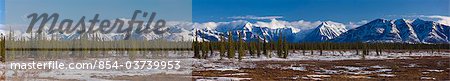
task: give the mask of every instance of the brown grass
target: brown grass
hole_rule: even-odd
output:
[[[251,78],[256,81],[265,80],[306,80],[301,78],[307,75],[315,74],[313,70],[319,70],[320,68],[327,69],[333,69],[334,66],[346,66],[365,67],[374,66],[376,65],[390,67],[393,71],[391,74],[397,75],[394,77],[381,77],[376,74],[386,74],[384,73],[378,73],[363,75],[339,74],[334,74],[329,78],[320,78],[326,80],[339,81],[362,80],[421,80],[420,78],[423,76],[436,78],[436,80],[450,80],[449,76],[450,70],[450,57],[432,56],[427,56],[425,57],[411,57],[415,59],[399,59],[377,60],[347,60],[325,61],[267,61],[249,62],[256,64],[257,68],[242,68],[238,71],[217,71],[213,70],[201,71],[194,71],[192,76],[215,77],[228,77]],[[307,64],[306,68],[309,71],[304,71],[286,70],[274,68],[264,68],[269,64],[277,64],[286,67],[295,64]],[[248,73],[248,75],[225,76],[225,74],[232,74],[234,73]],[[445,70],[442,72],[429,72],[427,75],[421,72],[427,72],[427,70]],[[423,67],[404,67],[410,64],[416,64]],[[293,79],[292,77],[298,77],[297,79]],[[361,78],[363,77],[372,77],[370,78]],[[348,78],[352,76],[354,78]],[[367,70],[372,70],[371,68]]]

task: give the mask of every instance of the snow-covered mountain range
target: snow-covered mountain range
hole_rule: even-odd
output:
[[[347,31],[344,24],[328,21],[324,22],[323,21],[321,25],[320,25],[311,32],[308,34],[306,36],[303,40],[303,42],[323,42],[334,38],[337,37],[343,33]]]
[[[260,27],[254,26],[250,23],[246,23],[239,26],[235,27],[231,30],[233,37],[237,37],[237,32],[243,32],[244,40],[259,39],[265,38],[269,40],[278,40],[280,33],[285,37],[291,42],[377,42],[400,43],[409,43],[416,44],[421,43],[430,44],[441,43],[450,44],[450,28],[449,26],[432,21],[427,21],[419,19],[412,20],[400,19],[392,20],[380,19],[376,19],[368,23],[360,26],[353,29],[347,30],[344,24],[329,21],[321,22],[323,23],[311,30],[300,30],[300,32],[295,32],[292,30],[298,30],[298,29],[287,27],[282,28],[278,28]],[[227,36],[226,32],[215,31],[210,29],[208,30],[201,30],[201,32],[197,33],[201,38],[209,39],[212,41],[218,41],[220,36]]]
[[[222,36],[226,39],[230,32],[234,40],[238,40],[238,32],[242,36],[244,41],[255,41],[259,40],[274,41],[279,39],[280,35],[284,37],[290,42],[379,42],[402,43],[425,43],[429,44],[434,43],[445,43],[450,44],[450,28],[449,26],[432,21],[427,21],[419,19],[412,20],[400,19],[395,20],[375,19],[373,21],[352,29],[345,29],[347,28],[344,24],[330,21],[321,22],[321,24],[314,28],[308,29],[300,29],[296,27],[281,25],[265,25],[267,26],[260,25],[246,21],[223,22],[211,24],[185,23],[180,23],[173,25],[167,27],[168,31],[163,34],[156,34],[152,33],[144,34],[140,34],[132,33],[129,37],[130,39],[141,40],[147,40],[164,39],[174,41],[192,41],[195,37],[199,40],[212,41],[220,41]],[[103,34],[97,33],[85,35],[77,33],[71,34],[49,34],[43,33],[41,35],[43,39],[68,40],[78,39],[84,37],[91,39],[106,41],[113,40],[120,40],[125,39],[126,35],[113,33],[109,34]],[[5,32],[6,36],[12,36],[17,40],[26,40],[33,37],[37,37],[31,34],[15,31],[11,33]],[[271,22],[277,22],[279,21],[273,20]],[[275,26],[277,27],[270,27]]]
[[[366,24],[356,28],[348,31],[339,36],[329,41],[334,42],[382,42],[405,43],[450,43],[449,41],[450,31],[450,27],[436,22],[430,21],[425,21],[420,19],[416,19],[412,21],[409,21],[404,19],[390,20],[380,19],[376,19]]]

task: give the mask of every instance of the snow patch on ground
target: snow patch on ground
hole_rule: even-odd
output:
[[[397,75],[391,74],[378,74],[378,76],[385,77],[395,77]]]
[[[299,71],[307,71],[305,67],[300,67],[290,66],[292,67],[288,67],[284,69],[289,69]]]
[[[174,58],[181,61],[186,62],[186,65],[182,65],[183,69],[177,71],[155,70],[45,70],[41,71],[27,70],[14,71],[10,70],[6,71],[5,75],[9,78],[12,77],[45,78],[53,78],[65,80],[65,79],[86,80],[104,80],[97,78],[93,77],[94,75],[103,77],[126,76],[149,75],[161,73],[170,74],[190,74],[194,70],[198,71],[207,70],[230,71],[239,71],[235,74],[226,74],[231,76],[238,75],[247,75],[245,73],[239,72],[242,68],[255,68],[257,65],[250,62],[255,61],[288,61],[311,60],[343,60],[362,59],[361,55],[356,55],[355,51],[323,51],[323,55],[319,55],[318,51],[314,51],[314,55],[311,55],[309,50],[305,55],[300,51],[296,51],[296,53],[291,52],[287,58],[277,58],[274,51],[272,54],[272,58],[267,57],[263,55],[260,57],[247,55],[244,59],[240,61],[235,58],[233,59],[224,58],[220,59],[218,52],[214,52],[214,54],[210,57],[206,59],[197,59],[191,58],[194,54],[191,52],[185,52],[181,53],[177,52],[165,52],[168,53],[167,57]],[[347,66],[335,66],[334,69],[322,69],[313,71],[318,75],[348,74],[355,75],[354,77],[357,78],[357,75],[365,74],[382,73],[387,73],[385,74],[378,74],[378,76],[389,77],[394,77],[395,75],[388,73],[393,71],[390,67],[376,65],[367,67]],[[407,53],[389,52],[383,52],[383,54],[379,56],[375,55],[375,53],[371,51],[370,55],[366,55],[364,59],[410,59],[409,55],[410,56],[450,56],[450,53],[446,52],[438,53],[434,52],[434,54],[429,52],[422,51],[418,52]],[[308,71],[307,65],[300,65],[282,66],[278,64],[270,64],[262,67],[266,68],[281,69],[286,69],[300,71]],[[112,54],[114,58],[109,57],[107,58],[88,58],[84,60],[79,60],[71,58],[57,60],[60,62],[86,62],[94,60],[118,60],[117,57],[124,58],[116,55],[119,54]],[[206,77],[198,79],[201,81],[206,80],[251,80],[251,78],[222,77],[221,77]],[[321,80],[321,78],[315,78],[316,75],[311,75],[307,77],[297,77],[295,78],[299,78],[311,80]],[[402,67],[422,67],[416,64],[410,64]],[[443,70],[435,70],[431,69],[424,72],[443,72]],[[135,60],[155,60],[153,59],[143,58],[139,58]],[[0,64],[0,68],[9,67],[4,64]],[[370,71],[366,69],[376,69]],[[146,56],[149,57],[155,57],[153,56]],[[33,80],[38,80],[36,79],[30,79]]]
[[[224,74],[227,76],[235,76],[244,75],[248,75],[248,73],[235,73],[233,74]]]
[[[275,51],[271,53],[272,58],[267,57],[263,55],[260,56],[262,57],[247,58],[242,60],[245,61],[289,61],[308,60],[352,60],[361,59],[363,58],[361,55],[357,55],[355,51],[323,51],[323,55],[318,55],[321,53],[317,50],[315,50],[313,54],[315,55],[311,55],[310,51],[306,51],[304,55],[302,51],[296,51],[295,53],[291,51],[289,54],[288,58],[277,58]],[[381,55],[376,55],[375,51],[373,52],[368,53],[371,55],[366,55],[363,59],[410,59],[410,56],[450,56],[450,52],[443,52],[439,53],[435,52],[433,53],[425,51],[413,52],[409,53],[405,51],[401,51],[403,52],[384,52],[383,51]]]
[[[200,78],[195,81],[237,81],[246,80],[250,80],[253,78],[244,78],[230,77],[202,77],[204,78]]]

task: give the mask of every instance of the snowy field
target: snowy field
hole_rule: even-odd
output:
[[[279,58],[255,57],[245,58],[240,62],[234,59],[234,60],[213,58],[204,60],[199,60],[194,66],[194,76],[202,76],[196,80],[223,80],[227,81],[232,80],[350,80],[354,79],[367,80],[402,80],[406,79],[411,80],[446,80],[450,79],[448,75],[450,68],[449,62],[450,60],[450,50],[445,50],[441,52],[419,51],[410,52],[408,51],[394,50],[396,51],[384,51],[381,55],[377,56],[375,52],[372,52],[368,55],[364,57],[357,55],[355,51],[324,51],[321,57],[317,51],[312,55],[307,51],[304,56],[302,51],[298,51],[295,53],[291,53],[287,59]],[[408,75],[408,73],[417,74],[422,74],[420,75]]]
[[[266,79],[275,80],[328,80],[329,78],[342,77],[362,79],[379,78],[400,77],[398,70],[402,68],[409,68],[432,67],[427,65],[419,64],[423,62],[412,63],[404,62],[407,64],[401,64],[393,66],[389,65],[384,65],[384,62],[377,62],[378,60],[387,61],[399,59],[418,59],[431,57],[448,58],[450,55],[450,50],[444,50],[440,52],[420,51],[408,52],[410,51],[385,51],[379,56],[372,52],[365,56],[356,55],[356,51],[323,51],[323,55],[319,55],[319,51],[315,51],[313,56],[308,50],[304,55],[302,51],[291,51],[287,59],[279,58],[272,52],[272,59],[261,55],[261,57],[246,55],[243,60],[239,61],[235,59],[220,58],[217,51],[207,59],[194,59],[192,51],[149,52],[139,52],[132,55],[121,52],[107,52],[107,55],[99,54],[88,56],[84,58],[77,57],[65,52],[60,52],[61,56],[47,60],[38,60],[45,61],[57,61],[66,63],[75,62],[92,62],[96,60],[128,61],[132,59],[137,60],[178,60],[182,62],[181,68],[177,70],[163,70],[149,69],[129,70],[125,69],[105,70],[58,70],[54,69],[50,70],[9,70],[9,62],[28,62],[38,59],[34,58],[29,58],[28,55],[16,55],[13,61],[9,61],[0,65],[0,67],[5,69],[1,73],[6,76],[7,80],[35,80],[39,81],[54,80],[84,80],[88,81],[105,80],[146,80],[150,79],[155,80],[199,80],[197,81],[214,80],[224,81],[231,80],[262,80]],[[433,77],[436,73],[449,73],[448,60],[441,62],[448,65],[443,68],[426,68],[420,69],[422,73],[427,73],[433,76],[417,76],[423,80],[435,80],[450,79],[447,77]],[[267,70],[275,72],[280,72],[284,77],[272,77],[262,78],[266,75],[257,72]],[[320,65],[328,63],[330,65]],[[354,63],[352,60],[356,60]],[[351,64],[346,65],[345,63]],[[362,63],[357,62],[362,61]]]

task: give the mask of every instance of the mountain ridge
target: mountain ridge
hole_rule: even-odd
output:
[[[417,44],[421,43],[428,44],[450,44],[450,27],[446,25],[432,21],[427,21],[420,19],[409,20],[405,19],[385,20],[387,19],[376,19],[353,29],[346,29],[345,24],[329,21],[324,21],[319,25],[314,28],[306,30],[287,26],[283,27],[268,27],[261,27],[247,21],[236,21],[225,23],[216,27],[201,27],[201,25],[195,24],[187,24],[188,27],[185,27],[186,24],[175,25],[168,27],[168,31],[160,35],[152,33],[144,34],[131,33],[130,39],[135,40],[146,40],[165,39],[171,41],[192,41],[196,38],[207,41],[219,41],[221,36],[222,36],[226,39],[230,31],[234,40],[238,40],[238,33],[240,33],[245,41],[258,41],[266,39],[265,42],[272,41],[276,41],[280,36],[280,32],[286,38],[288,42],[298,43],[301,42],[342,42],[340,43],[349,42],[373,42],[396,43],[406,43]],[[50,40],[50,39],[63,40],[74,40],[83,37],[102,41],[123,40],[126,35],[113,33],[107,34],[101,34],[97,33],[91,34],[79,34],[81,33],[65,34],[59,33],[53,34],[49,34],[45,33],[40,34],[44,38]],[[37,34],[22,33],[14,31],[14,35],[12,35],[16,40],[33,38],[32,37]],[[6,32],[5,36],[9,36]],[[186,29],[191,28],[193,29]]]
[[[391,20],[381,19],[377,19],[368,23],[356,28],[352,29],[338,37],[334,39],[330,40],[330,42],[370,42],[405,43],[426,43],[439,44],[443,43],[446,44],[450,43],[448,39],[448,32],[449,26],[448,26],[431,21],[425,21],[420,19],[416,19],[412,22],[409,22],[404,19]]]

